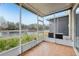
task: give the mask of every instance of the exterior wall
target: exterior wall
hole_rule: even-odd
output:
[[[54,20],[53,20],[49,22],[49,31],[54,33]]]
[[[53,19],[49,22],[50,23],[49,28],[50,28],[50,32],[54,32],[54,25],[55,25],[56,28],[56,33],[63,33],[64,35],[68,35],[68,16],[60,17],[55,19],[56,21],[55,21],[55,24],[54,24],[54,19]],[[79,36],[79,14],[76,15],[76,36]],[[57,20],[59,21],[57,22]],[[58,25],[57,24],[58,23]],[[57,27],[58,27],[58,28]],[[58,30],[57,30],[58,29]]]
[[[61,17],[54,19],[56,20],[54,24],[54,20],[52,19],[50,22],[50,32],[54,32],[54,25],[55,25],[55,30],[56,28],[55,33],[64,33],[62,34],[68,36],[68,16],[63,16],[65,17]],[[57,24],[58,24],[58,25],[57,26]]]

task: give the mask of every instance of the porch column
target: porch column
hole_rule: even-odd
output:
[[[75,4],[72,10],[72,40],[74,41],[76,37],[76,9],[78,5],[79,4]]]
[[[76,33],[76,29],[74,28],[76,28],[75,19],[75,11],[73,9],[72,14],[72,40],[76,39],[75,38]]]
[[[55,14],[53,15],[54,17],[54,37],[55,39],[56,29],[56,23]]]
[[[69,39],[72,39],[72,10],[68,10],[69,18],[69,22],[68,26],[69,32]]]

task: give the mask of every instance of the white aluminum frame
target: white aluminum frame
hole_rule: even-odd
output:
[[[21,28],[22,16],[21,18],[22,14],[22,4],[18,4],[20,5],[20,9],[19,20],[19,40],[20,38],[19,43],[19,54],[23,53],[22,52],[21,49],[22,51],[21,46],[21,40],[22,42],[21,35],[22,34],[21,31],[22,31]]]
[[[43,40],[44,38],[44,18],[42,17],[43,20],[40,20],[38,15],[37,17],[37,41],[39,38],[39,22],[41,22],[43,25]]]

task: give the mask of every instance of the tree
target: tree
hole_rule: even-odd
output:
[[[31,30],[37,30],[37,25],[35,24],[31,24],[27,26],[29,27],[28,28]]]
[[[6,22],[4,17],[2,15],[0,18],[0,30],[3,29],[7,28],[8,27],[7,22]]]
[[[19,22],[15,23],[7,21],[6,22],[4,17],[0,17],[0,30],[19,30]],[[27,30],[25,29],[32,30],[37,30],[37,24],[28,24],[30,25],[21,24],[22,31],[23,30]],[[46,30],[49,28],[47,25],[38,24],[38,28],[39,30],[43,30],[43,26],[45,31]]]
[[[15,30],[16,29],[16,25],[12,22],[7,22],[8,24],[8,28],[7,26],[6,30]]]

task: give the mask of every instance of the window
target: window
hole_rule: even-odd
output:
[[[23,44],[29,42],[33,40],[36,40],[37,38],[37,16],[29,11],[23,8],[22,9],[22,18],[21,27],[22,31],[21,29],[22,33],[22,39],[21,37],[22,41],[21,43]]]
[[[10,4],[6,3],[8,4],[1,4],[0,7],[0,52],[13,48],[19,45],[19,24],[18,26],[19,20],[19,10],[20,10],[18,6],[14,4]]]

